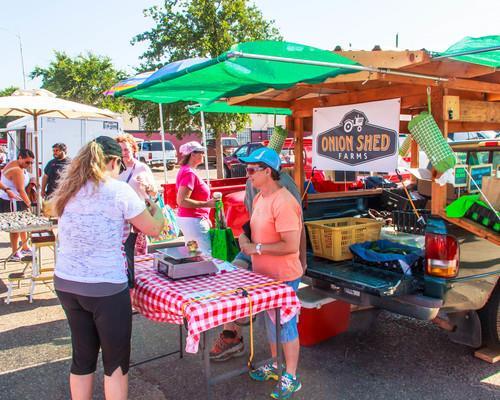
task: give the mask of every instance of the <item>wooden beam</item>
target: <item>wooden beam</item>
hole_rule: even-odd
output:
[[[359,190],[355,190],[342,192],[335,192],[315,193],[308,195],[309,199],[327,199],[338,198],[355,197],[370,196],[379,195],[383,193],[383,189],[363,189]]]
[[[497,245],[500,245],[500,235],[488,230],[484,227],[470,220],[462,218],[451,218],[447,217],[445,211],[441,210],[438,214],[444,219],[472,233]]]
[[[448,122],[443,119],[443,113],[444,103],[443,96],[447,94],[442,88],[435,90],[434,89],[431,98],[432,114],[444,137],[447,138],[448,132]],[[446,185],[440,186],[437,182],[433,181],[431,187],[431,214],[439,214],[446,206]],[[437,172],[433,169],[432,173],[435,178]]]
[[[496,69],[494,68],[463,62],[452,60],[436,60],[429,63],[406,67],[404,71],[431,75],[450,76],[467,79],[480,77],[494,73]]]
[[[428,63],[430,58],[427,52],[421,50],[417,51],[345,51],[335,52],[335,53],[350,59],[359,63],[362,65],[367,65],[375,67],[398,69],[404,67],[413,66]]]
[[[448,133],[461,132],[481,131],[486,130],[500,130],[500,123],[471,122],[448,121]]]
[[[286,101],[274,101],[271,99],[258,99],[255,98],[251,99],[236,103],[230,103],[233,105],[235,104],[240,105],[244,105],[260,107],[270,107],[285,108],[289,108],[291,107],[291,103]]]
[[[377,74],[377,80],[385,81],[395,83],[400,83],[436,87],[440,86],[444,88],[489,93],[500,93],[500,84],[469,79],[451,78],[447,81],[438,81],[430,79],[418,78],[394,75],[386,74]]]
[[[468,91],[489,93],[500,94],[500,83],[495,83],[485,82],[477,80],[473,80],[454,78],[450,78],[450,80],[446,82],[442,82],[442,86],[445,88],[461,90]]]
[[[233,97],[227,99],[227,103],[231,105],[238,104],[253,98],[261,96],[266,94],[267,93],[274,91],[274,89],[268,89],[258,93],[254,93],[245,95]]]
[[[459,121],[468,122],[477,122],[496,123],[500,123],[500,103],[481,101],[460,100],[460,104],[459,108],[460,112],[458,119]]]
[[[500,94],[487,94],[486,99],[488,101],[500,101]]]
[[[305,114],[301,114],[301,116],[312,116],[312,108],[326,107],[351,104],[405,97],[403,96],[419,95],[425,92],[425,87],[412,85],[395,85],[393,86],[359,91],[340,94],[336,94],[314,98],[295,101],[291,106],[294,112],[305,111]]]
[[[298,188],[300,194],[302,195],[304,191],[304,180],[305,178],[303,153],[304,155],[303,146],[303,135],[304,131],[303,126],[303,118],[294,118],[294,154],[296,155],[295,159],[294,172],[294,180]]]

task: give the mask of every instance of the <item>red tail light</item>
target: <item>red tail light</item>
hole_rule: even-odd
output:
[[[457,240],[454,236],[448,235],[430,233],[426,233],[425,238],[426,264],[426,274],[439,277],[450,278],[457,276],[459,268],[459,244]]]
[[[152,158],[152,154],[150,151],[148,154],[148,159],[151,160]]]

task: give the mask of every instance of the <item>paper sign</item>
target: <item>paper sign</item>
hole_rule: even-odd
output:
[[[492,164],[481,164],[479,165],[469,167],[469,171],[472,178],[473,179],[469,179],[468,190],[471,193],[478,192],[482,187],[482,180],[483,176],[492,176]]]
[[[348,171],[376,171],[391,172],[397,168],[398,156],[398,136],[400,116],[400,99],[388,100],[334,107],[317,108],[313,110],[313,165],[321,170]]]
[[[468,176],[466,170],[469,166],[461,164],[463,165],[455,165],[454,170],[454,179],[453,186],[456,187],[467,187],[467,180]]]

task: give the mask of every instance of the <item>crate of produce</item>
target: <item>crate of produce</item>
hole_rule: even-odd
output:
[[[417,222],[418,219],[414,211],[406,211],[396,210],[392,212],[392,220],[395,230],[401,232],[413,234],[425,234],[425,225]],[[431,211],[425,209],[421,209],[416,211],[421,215],[426,223]]]
[[[368,218],[341,218],[313,221],[305,223],[307,227],[309,236],[312,246],[314,255],[336,261],[348,260],[352,258],[352,254],[349,249],[349,246],[355,243],[378,240],[380,236],[382,223]]]
[[[381,198],[381,205],[384,210],[390,211],[399,210],[408,211],[412,210],[411,204],[406,194],[403,189],[396,189],[390,190],[384,189]],[[426,207],[427,199],[416,192],[410,192],[411,197],[416,209],[422,209]]]

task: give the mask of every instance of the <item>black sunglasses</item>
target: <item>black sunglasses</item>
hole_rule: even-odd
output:
[[[122,158],[119,158],[119,165],[120,167],[119,172],[120,174],[126,170],[127,168],[124,163]]]

